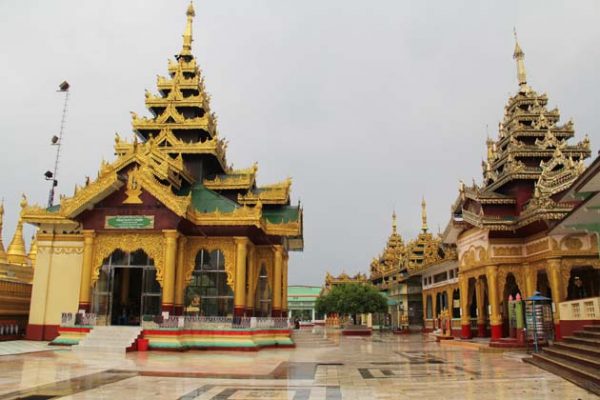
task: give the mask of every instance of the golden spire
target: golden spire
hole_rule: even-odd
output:
[[[0,262],[6,262],[6,254],[2,240],[2,229],[3,225],[4,207],[4,203],[3,199],[0,205]]]
[[[186,12],[187,17],[187,21],[185,30],[183,36],[183,45],[182,50],[180,55],[185,56],[190,56],[192,55],[191,51],[193,38],[192,37],[192,30],[193,18],[195,15],[194,7],[191,1]]]
[[[424,197],[423,197],[421,205],[422,207],[422,228],[423,232],[427,232],[428,229],[427,222],[426,203]]]
[[[397,217],[394,209],[392,216],[392,224],[393,234],[396,234],[397,232]]]
[[[514,30],[515,44],[515,49],[512,57],[516,60],[517,66],[517,76],[519,84],[522,92],[526,91],[527,87],[527,82],[525,66],[524,61],[524,53],[521,48],[518,41],[517,36],[516,29]]]
[[[27,257],[25,243],[23,236],[23,222],[21,216],[19,216],[17,226],[12,240],[8,248],[7,253],[7,260],[9,264],[27,265]],[[26,207],[27,201],[25,196],[23,193],[20,205],[22,210]]]

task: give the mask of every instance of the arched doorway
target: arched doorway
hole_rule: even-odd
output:
[[[255,316],[260,317],[267,317],[271,316],[271,299],[272,301],[271,291],[266,265],[262,263],[258,279],[256,293],[255,303],[256,307],[255,312]],[[310,319],[310,310],[304,310],[307,311],[306,315],[302,314],[301,319],[305,318]]]
[[[516,298],[517,294],[521,294],[521,291],[517,284],[515,276],[511,273],[508,273],[506,277],[501,303],[503,320],[503,336],[509,336],[509,299],[512,298],[513,300]]]
[[[162,290],[156,278],[156,269],[153,261],[142,249],[129,253],[117,249],[108,257],[104,261],[100,271],[99,278],[94,288],[92,304],[92,310],[97,316],[97,323],[101,325],[140,325],[143,315],[152,316],[160,314],[161,308]]]
[[[192,276],[192,280],[186,288],[185,295],[185,313],[207,316],[230,316],[233,312],[233,290],[227,283],[227,274],[225,268],[225,260],[223,252],[218,249],[210,251],[202,249],[196,254],[195,266]]]
[[[575,300],[583,298],[594,297],[600,296],[600,269],[595,269],[590,266],[585,267],[576,267],[572,268],[567,288],[567,300]]]

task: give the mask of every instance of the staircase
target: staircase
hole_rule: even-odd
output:
[[[95,326],[85,338],[80,341],[78,345],[72,346],[72,351],[79,353],[89,353],[117,355],[121,354],[125,355],[127,348],[131,347],[142,331],[142,328],[138,326]]]
[[[584,330],[574,332],[574,336],[565,336],[561,342],[556,342],[551,346],[543,349],[542,353],[534,354],[532,358],[524,359],[527,362],[549,371],[566,379],[596,394],[600,395],[600,325],[590,325],[584,327]]]

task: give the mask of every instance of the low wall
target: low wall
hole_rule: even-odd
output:
[[[149,350],[164,350],[181,351],[193,349],[201,349],[205,350],[218,349],[255,351],[267,347],[296,347],[291,337],[291,330],[287,328],[272,328],[266,329],[256,328],[234,329],[209,329],[197,330],[178,328],[159,328],[155,329],[143,329],[142,337],[149,340]],[[92,330],[94,326],[62,326],[58,328],[59,335],[50,343],[54,345],[76,345]]]
[[[560,303],[559,305],[560,315],[560,332],[561,336],[571,336],[575,331],[582,330],[585,325],[600,325],[600,297],[589,298],[569,301]]]
[[[194,330],[178,328],[161,328],[157,329],[145,329],[142,333],[143,338],[149,340],[149,348],[160,350],[216,349],[243,350],[258,350],[265,347],[295,347],[294,343],[291,337],[291,330],[286,328],[273,328],[267,329],[253,328],[222,330],[223,329],[207,330]]]

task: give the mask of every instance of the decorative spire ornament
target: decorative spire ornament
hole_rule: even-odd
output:
[[[517,76],[521,92],[527,92],[528,90],[526,72],[524,61],[524,53],[521,48],[518,41],[516,29],[514,29],[515,45],[515,49],[512,57],[516,60],[517,68]]]
[[[27,256],[24,238],[23,237],[23,221],[20,215],[14,235],[10,244],[7,251],[7,260],[9,264],[27,265]],[[23,193],[22,198],[20,204],[22,212],[27,205],[27,199]]]
[[[193,38],[192,35],[192,31],[193,19],[195,15],[195,10],[191,1],[186,12],[187,20],[186,25],[183,36],[183,45],[182,50],[180,56],[190,56],[192,55],[191,51]]]
[[[7,261],[7,257],[2,240],[3,217],[4,215],[4,199],[0,204],[0,262],[5,262]]]
[[[424,233],[427,232],[428,229],[427,222],[426,202],[423,196],[421,205],[422,207],[422,230]]]
[[[397,232],[397,217],[394,209],[392,216],[392,224],[393,234],[396,234]]]

